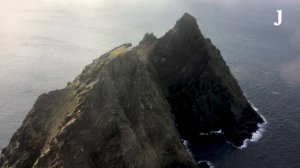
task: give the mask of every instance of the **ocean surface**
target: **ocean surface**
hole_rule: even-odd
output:
[[[29,2],[25,0],[2,0],[0,7],[0,148],[5,147],[13,134],[20,126],[23,120],[39,95],[45,92],[65,87],[68,81],[72,81],[81,71],[83,67],[102,54],[119,45],[130,41],[136,46],[146,32],[152,32],[159,37],[172,27],[184,12],[188,12],[197,18],[198,24],[204,36],[211,38],[212,42],[220,49],[221,53],[240,85],[248,99],[266,119],[267,124],[263,125],[263,131],[256,135],[252,142],[247,143],[247,147],[239,149],[227,143],[221,134],[203,135],[203,141],[196,145],[192,144],[188,145],[195,156],[197,160],[209,160],[215,168],[283,168],[300,168],[300,162],[300,17],[300,3],[295,0],[270,0],[245,2],[241,0],[217,0],[213,2],[206,0],[173,1],[169,0],[156,2],[131,0],[125,1],[113,0],[109,2],[89,0],[85,1],[75,0],[33,0]],[[283,22],[280,26],[274,27],[273,22],[277,21],[277,12],[280,8],[283,12]]]

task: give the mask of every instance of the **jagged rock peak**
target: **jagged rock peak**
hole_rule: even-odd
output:
[[[201,42],[202,44],[205,40],[204,36],[202,35],[201,31],[198,26],[196,18],[187,13],[184,13],[182,17],[178,20],[177,21],[174,27],[169,31],[168,31],[166,35],[168,36],[172,36],[179,37],[178,41],[179,40],[188,39],[197,39],[197,37],[199,41],[203,41]]]
[[[191,28],[189,29],[194,28],[199,29],[197,23],[196,18],[187,13],[184,13],[182,17],[177,21],[175,27],[178,28]]]
[[[156,36],[152,33],[146,33],[143,38],[143,40],[138,44],[141,44],[139,45],[152,43],[158,40]]]

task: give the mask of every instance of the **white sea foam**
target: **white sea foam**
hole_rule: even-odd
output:
[[[187,148],[188,148],[189,142],[190,141],[182,139],[183,143],[183,145]]]
[[[196,163],[200,164],[198,163],[206,162],[209,166],[210,168],[214,168],[213,164],[209,161],[203,160],[201,160]]]
[[[258,124],[258,128],[260,128],[255,132],[253,133],[251,139],[250,140],[251,142],[255,142],[259,140],[262,136],[262,133],[265,131],[263,127],[263,124]]]
[[[266,124],[268,123],[264,116],[259,113],[259,109],[256,107],[255,106],[252,102],[247,99],[251,106],[257,113],[258,114],[259,114],[262,119],[263,119],[264,123],[259,123],[257,124],[258,128],[256,131],[257,132],[253,132],[251,138],[249,139],[245,139],[241,147],[236,146],[230,142],[228,140],[227,143],[229,143],[235,147],[239,149],[241,149],[246,148],[249,142],[256,142],[262,137],[262,133],[266,130],[264,129]],[[243,91],[244,96],[247,98],[247,96]]]
[[[192,152],[190,151],[189,146],[190,144],[188,140],[182,139],[181,139],[184,146],[186,150],[189,154],[189,155],[193,156]],[[202,161],[198,161],[198,163],[205,162],[209,165],[210,168],[214,168],[214,167],[210,161],[200,160]],[[220,131],[219,129],[218,133]]]
[[[215,134],[222,134],[222,130],[221,129],[217,131],[213,131],[210,133]]]
[[[266,130],[264,129],[266,122],[267,124],[267,120],[259,113],[259,109],[258,108],[254,106],[254,104],[249,101],[249,102],[251,106],[260,116],[263,119],[264,123],[262,124],[258,123],[258,128],[254,133],[253,131],[252,135],[250,139],[245,139],[243,142],[242,146],[238,147],[240,146],[235,146],[235,145],[228,141],[226,142],[229,143],[235,147],[239,149],[241,149],[246,148],[249,142],[256,142],[262,137],[262,133]],[[212,131],[208,133],[199,133],[200,136],[206,136],[219,134],[223,134],[222,130],[217,130],[219,131]]]
[[[192,152],[190,151],[189,146],[190,144],[188,140],[182,139],[182,143],[184,146],[186,150],[189,154],[191,156],[193,156]]]
[[[254,105],[251,101],[248,100],[248,101],[253,109],[258,113],[263,120],[264,122],[264,124],[260,124],[261,125],[265,125],[267,123],[268,123],[264,116],[259,113],[259,109],[256,107]],[[258,126],[259,127],[259,123]]]
[[[222,130],[221,129],[217,131],[213,131],[206,133],[199,133],[200,136],[206,136],[219,134],[223,134]]]
[[[257,131],[252,133],[252,137],[249,139],[245,139],[241,147],[234,146],[240,149],[246,148],[249,142],[256,142],[262,137],[262,133],[265,131],[264,126],[266,124],[258,124],[258,128]]]
[[[257,113],[259,109],[256,107],[249,101],[249,103],[250,103],[252,108],[253,108]]]
[[[262,137],[262,133],[266,130],[264,128],[267,123],[267,121],[264,117],[264,116],[259,113],[259,109],[256,107],[255,107],[253,103],[251,103],[248,99],[248,101],[253,109],[258,113],[263,120],[264,122],[263,124],[259,123],[257,124],[258,128],[256,131],[257,132],[253,132],[251,138],[249,139],[245,139],[242,145],[243,146],[238,147],[227,141],[227,142],[231,144],[235,147],[239,149],[241,149],[246,148],[249,142],[256,142]]]
[[[207,162],[210,167],[210,168],[214,168],[213,164],[209,161]]]

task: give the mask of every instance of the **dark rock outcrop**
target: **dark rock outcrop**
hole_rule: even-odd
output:
[[[152,34],[146,34],[138,46],[131,48],[131,44],[125,44],[118,47],[101,56],[91,64],[85,67],[80,75],[64,89],[53,91],[40,96],[25,119],[22,125],[14,135],[9,144],[2,153],[1,167],[84,167],[88,168],[101,167],[147,167],[151,168],[164,167],[186,168],[199,167],[182,143],[182,138],[192,140],[199,137],[199,132],[208,132],[221,129],[229,141],[238,146],[242,144],[243,140],[251,137],[252,132],[257,130],[257,124],[263,122],[262,118],[255,112],[247,101],[218,50],[208,39],[204,38],[199,29],[195,18],[185,13],[172,29],[159,39]]]

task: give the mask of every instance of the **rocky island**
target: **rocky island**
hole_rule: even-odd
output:
[[[211,43],[210,39],[204,37],[199,29],[195,17],[185,13],[177,22],[161,39],[147,33],[139,44],[133,48],[130,44],[124,44],[104,54],[85,67],[82,73],[78,76],[63,89],[49,92],[40,96],[26,117],[22,125],[13,136],[7,147],[2,150],[0,166],[4,168],[8,167],[25,168],[29,167],[42,168],[48,167],[81,168],[118,168],[122,167],[153,168],[189,168],[206,167],[204,163],[198,164],[183,143],[183,139],[192,141],[198,138],[200,133],[207,133],[214,131],[221,130],[228,141],[237,146],[241,146],[246,138],[250,138],[258,128],[258,124],[264,122],[260,116],[250,105],[222,57],[219,50]]]

